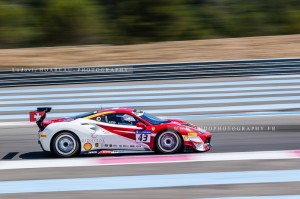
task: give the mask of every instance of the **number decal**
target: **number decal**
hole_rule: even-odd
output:
[[[143,134],[136,135],[138,136],[138,141],[142,142],[140,141],[142,141]]]
[[[150,143],[151,135],[151,131],[145,130],[137,130],[136,133],[136,142],[139,142]]]
[[[149,136],[150,138],[150,134],[143,134],[144,136],[143,142],[147,142],[148,138]]]

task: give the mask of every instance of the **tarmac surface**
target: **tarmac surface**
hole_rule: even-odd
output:
[[[129,104],[135,102],[152,101],[153,106],[142,106],[138,107],[149,111],[162,110],[158,115],[179,118],[199,126],[213,129],[212,150],[204,154],[246,152],[265,151],[300,150],[300,132],[299,123],[300,115],[297,108],[293,109],[287,109],[277,104],[288,104],[296,107],[300,100],[292,100],[292,97],[300,96],[297,80],[299,77],[275,77],[263,79],[241,78],[200,80],[163,81],[138,83],[142,85],[154,85],[153,88],[146,89],[142,88],[134,88],[137,83],[125,83],[121,85],[117,83],[101,84],[101,87],[113,86],[109,89],[98,94],[104,93],[108,94],[98,98],[93,97],[90,102],[80,102],[80,99],[88,97],[88,93],[95,93],[95,89],[80,91],[80,88],[88,88],[100,86],[99,84],[68,86],[28,87],[21,89],[1,89],[0,103],[4,102],[0,107],[7,107],[6,111],[1,111],[0,128],[0,162],[16,161],[22,164],[26,161],[47,160],[58,161],[59,159],[42,151],[37,142],[37,126],[26,123],[28,110],[17,111],[17,107],[21,109],[28,106],[42,106],[49,105],[53,106],[53,112],[48,115],[50,119],[59,114],[88,111],[94,109],[88,107],[89,104],[100,103],[104,105],[113,101],[107,97],[117,96],[121,98],[114,101],[118,103],[123,102],[122,97],[131,95],[118,92],[165,91],[172,90],[183,93],[188,89],[199,89],[184,93],[191,95],[202,93],[203,97],[174,98],[169,101],[187,102],[170,107],[159,104],[170,99],[140,100],[136,99],[125,101]],[[190,174],[225,172],[299,170],[300,159],[290,159],[249,160],[227,161],[187,162],[131,164],[108,166],[44,168],[28,169],[10,169],[0,170],[0,182],[9,182],[14,183],[26,180],[37,180],[109,177]],[[56,192],[0,194],[0,198],[110,198],[201,198],[245,196],[300,195],[300,180],[293,182],[282,182],[231,184],[221,184],[171,187],[128,189],[111,190],[73,191],[64,191]],[[282,97],[277,99],[251,101],[239,102],[222,101],[212,104],[209,99],[230,99],[234,100],[244,98],[246,96],[223,96],[212,98],[204,95],[238,93],[251,94],[251,92],[262,92],[261,94],[253,93],[249,98],[257,98]],[[69,99],[68,94],[77,95],[81,93],[87,93],[86,96],[74,97],[74,102],[41,101],[29,105],[28,100],[46,100]],[[203,108],[208,107],[221,107],[218,111],[175,112],[179,109],[191,108],[193,107]],[[121,158],[128,155],[79,156],[83,161],[87,158],[95,158],[110,157]],[[247,107],[256,106],[268,106],[275,103],[274,109],[263,109],[247,110]],[[163,85],[174,84],[190,84],[191,88],[181,87],[168,88]],[[261,127],[263,130],[242,131],[242,126]],[[63,105],[76,105],[87,104],[86,108],[76,110]],[[187,104],[193,98],[197,100],[208,100],[200,104]],[[245,108],[238,110],[223,109],[225,107],[233,107],[240,106]],[[64,96],[41,97],[46,94],[51,95],[66,95]],[[216,89],[231,89],[237,90],[229,91],[216,91]],[[162,111],[172,108],[176,111],[170,113]],[[11,123],[16,121],[6,116],[18,118],[17,124]],[[237,82],[226,86],[223,82]],[[247,87],[254,87],[253,90],[242,90]],[[293,91],[295,94],[283,94],[287,91]],[[145,154],[129,155],[134,158]],[[161,93],[154,96],[163,96],[168,94]],[[275,91],[277,94],[262,94]],[[117,86],[128,86],[128,88],[117,88]],[[157,154],[149,154],[146,156],[153,157]],[[66,91],[59,91],[60,88],[67,89]],[[141,96],[153,96],[146,93]],[[40,89],[45,90],[41,92],[33,89]],[[228,127],[222,132],[221,127]],[[72,88],[78,88],[79,90],[68,90]],[[209,179],[199,179],[199,181],[206,181]],[[245,81],[252,82],[244,85]],[[59,110],[54,107],[62,106]],[[16,99],[19,103],[12,103]],[[277,79],[280,83],[273,82]],[[183,157],[186,154],[178,154]],[[291,80],[296,80],[293,84]],[[215,85],[210,83],[220,83]],[[283,86],[288,88],[279,88]],[[158,89],[155,85],[159,85]]]

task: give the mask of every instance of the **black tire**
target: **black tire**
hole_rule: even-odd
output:
[[[155,143],[156,151],[160,153],[167,154],[171,154],[179,152],[182,148],[183,140],[182,142],[181,136],[175,131],[171,130],[167,130],[165,131],[160,133],[156,136]]]
[[[80,148],[80,144],[77,136],[74,134],[70,132],[60,132],[54,137],[51,143],[51,149],[53,150],[52,152],[56,155],[60,157],[66,158],[76,156],[79,152]]]

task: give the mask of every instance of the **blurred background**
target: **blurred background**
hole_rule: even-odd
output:
[[[88,197],[119,198],[166,198],[175,199],[188,198],[233,199],[228,197],[240,197],[235,199],[300,199],[300,129],[300,0],[99,0],[0,0],[0,198],[84,198]],[[174,155],[118,154],[61,159],[43,151],[38,143],[36,124],[28,121],[28,112],[50,105],[52,112],[47,115],[47,119],[66,117],[107,107],[133,107],[150,112],[159,117],[176,118],[204,127],[229,127],[235,130],[212,130],[212,150],[207,153],[183,153]],[[266,128],[261,130],[249,131],[239,130],[246,126]],[[111,69],[128,68],[128,72],[115,72]]]
[[[233,37],[291,34],[300,33],[300,2],[296,0],[253,0],[249,1],[239,0],[121,0],[24,0],[0,0],[0,48],[32,47],[66,45],[93,44],[132,44],[162,41],[187,40]]]

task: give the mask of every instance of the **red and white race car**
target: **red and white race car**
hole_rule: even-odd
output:
[[[130,108],[115,108],[100,110],[94,112],[90,112],[79,115],[73,117],[50,120],[44,120],[47,112],[52,110],[48,107],[42,107],[33,112],[30,112],[30,121],[35,121],[39,128],[39,143],[44,151],[51,152],[61,157],[70,157],[80,154],[97,154],[120,153],[155,152],[168,154],[169,153],[200,151],[208,151],[211,147],[211,133],[205,131],[189,123],[180,120],[170,119],[161,119],[146,112]]]

